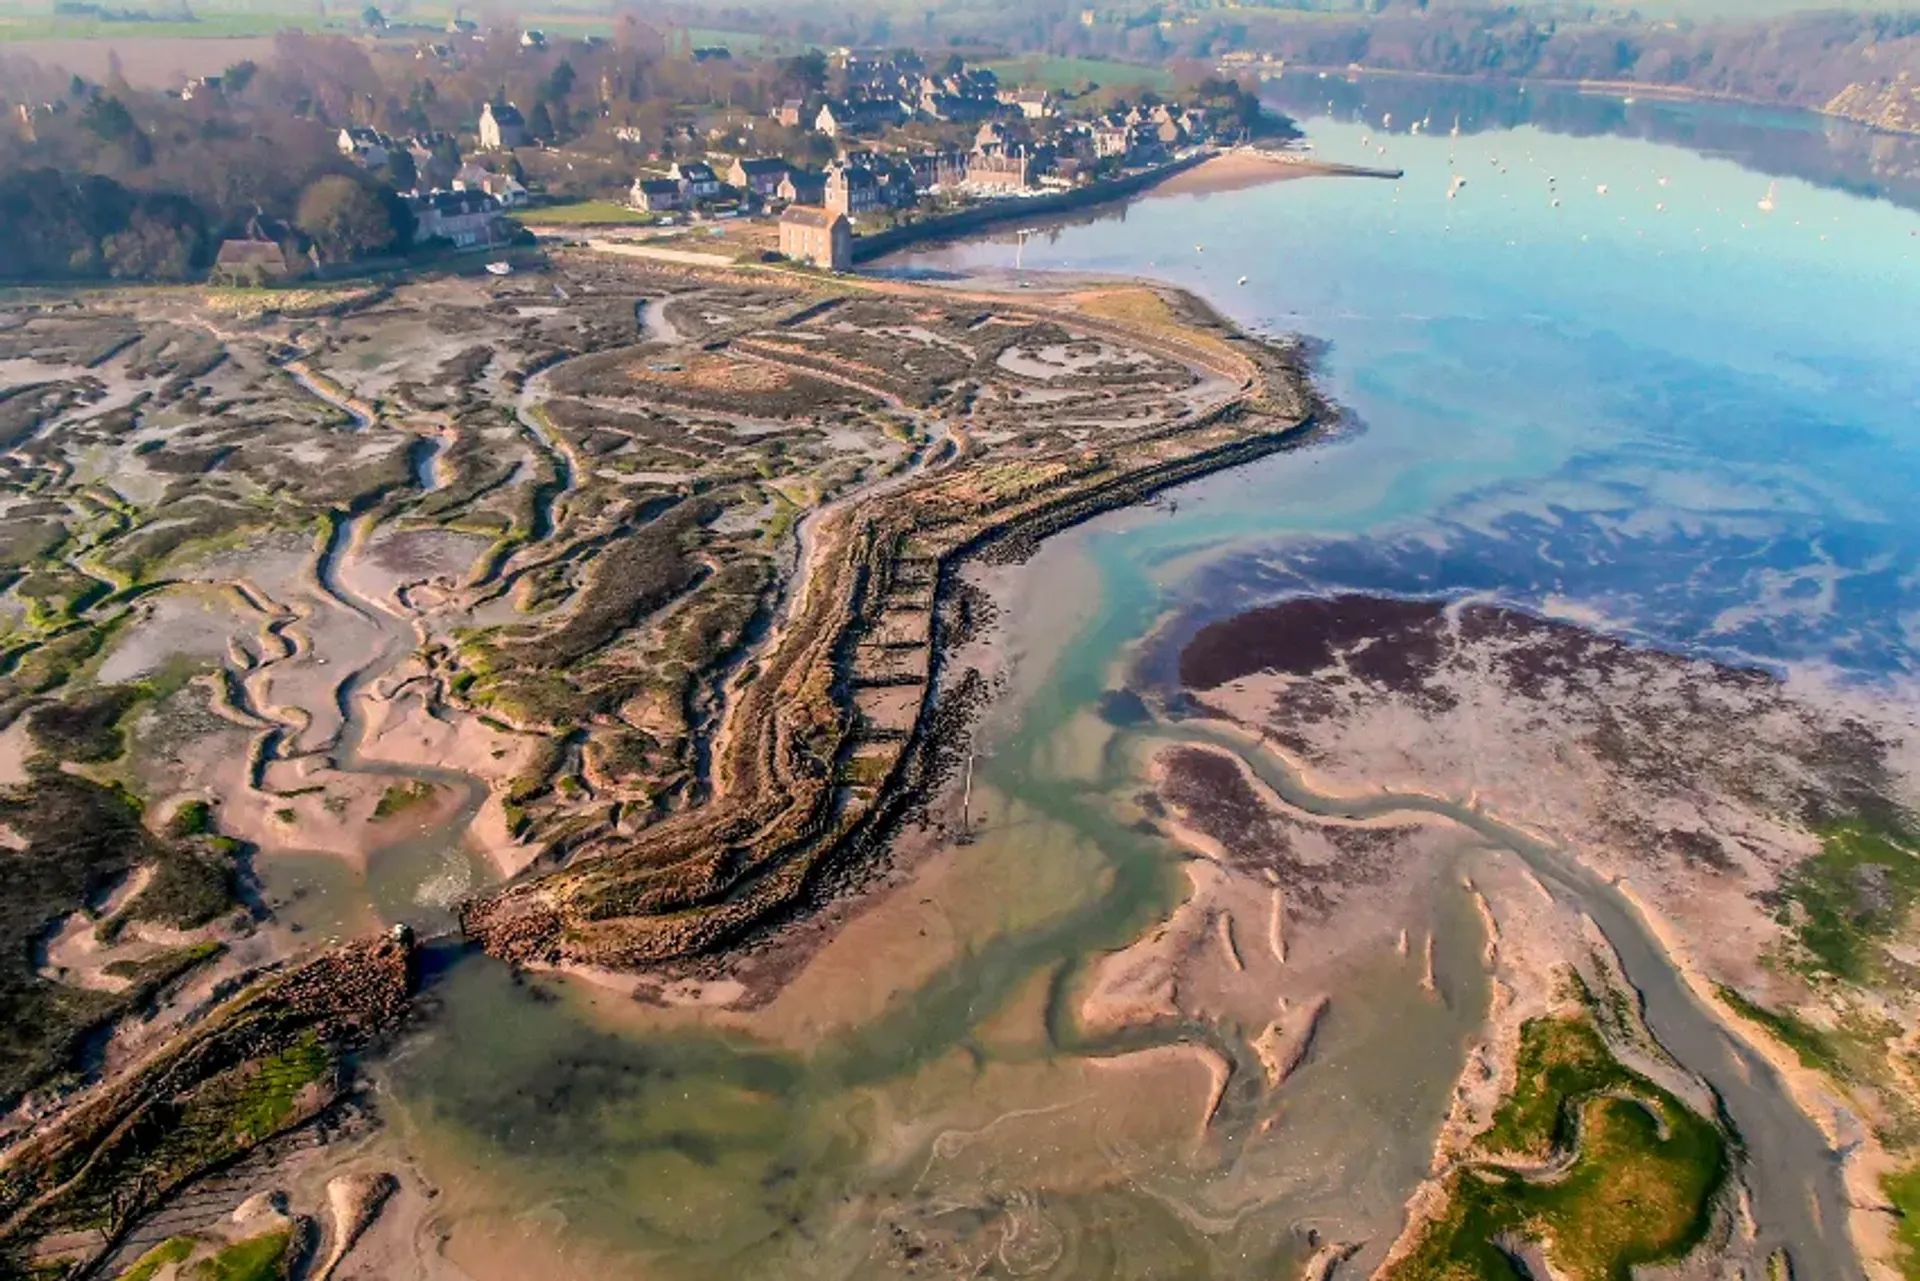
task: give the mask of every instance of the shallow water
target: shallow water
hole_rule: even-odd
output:
[[[479,1276],[533,1254],[559,1275],[890,1277],[913,1269],[1059,1277],[1280,1276],[1308,1252],[1306,1230],[1383,1242],[1424,1166],[1468,1034],[1483,1012],[1477,923],[1461,895],[1435,904],[1443,1002],[1419,999],[1414,975],[1387,960],[1355,977],[1308,1065],[1280,1093],[1278,1125],[1255,1140],[1261,1106],[1230,1090],[1214,1126],[1200,1131],[1208,1083],[1176,1057],[1117,1057],[1172,1042],[1227,1044],[1217,1029],[1190,1026],[1088,1046],[1061,1015],[1090,957],[1135,939],[1175,903],[1177,851],[1131,828],[1133,730],[1117,731],[1091,712],[1173,611],[1194,619],[1292,590],[1480,591],[1652,640],[1787,669],[1834,666],[1855,679],[1903,678],[1914,667],[1920,374],[1910,312],[1920,293],[1920,216],[1788,178],[1763,216],[1768,177],[1729,161],[1634,137],[1557,135],[1530,127],[1377,139],[1378,122],[1308,122],[1323,155],[1405,165],[1403,183],[1299,181],[1229,194],[1148,198],[1120,215],[1029,239],[1025,267],[1154,273],[1201,291],[1247,324],[1328,338],[1327,383],[1365,430],[1187,487],[1174,508],[1119,512],[1050,542],[1025,571],[1052,598],[1005,621],[1022,666],[985,732],[975,787],[976,839],[848,927],[752,1038],[554,978],[519,981],[483,959],[457,960],[428,989],[439,1015],[384,1071],[403,1131],[437,1185],[451,1256]],[[1820,1159],[1763,1074],[1728,1102],[1753,1146],[1765,1230],[1821,1259],[1800,1188],[1822,1186]],[[1709,1075],[1739,1073],[1622,907],[1538,850],[1517,845],[1615,931],[1659,1033]],[[903,271],[1013,270],[1011,240],[916,255]],[[1742,119],[1746,146],[1804,146],[1801,122]]]

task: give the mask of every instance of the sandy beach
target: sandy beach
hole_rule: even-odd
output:
[[[1173,195],[1206,195],[1236,191],[1274,182],[1313,177],[1364,176],[1387,176],[1368,170],[1312,158],[1304,153],[1236,149],[1223,152],[1192,168],[1175,175],[1146,192],[1144,198]]]

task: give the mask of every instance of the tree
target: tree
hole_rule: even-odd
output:
[[[526,118],[527,132],[530,137],[543,142],[552,142],[555,134],[553,121],[545,101],[538,101]]]
[[[300,199],[295,220],[297,226],[315,242],[326,261],[340,262],[393,247],[397,235],[391,215],[379,197],[355,178],[337,174],[321,177],[307,187]]]
[[[386,20],[380,9],[370,3],[362,10],[361,19],[362,25],[369,30],[380,30],[385,28]]]
[[[785,60],[780,63],[780,82],[798,96],[805,96],[822,91],[826,87],[828,72],[828,63],[824,53],[816,49]]]
[[[84,126],[105,142],[122,143],[140,131],[131,113],[118,96],[105,96],[92,100],[83,111],[81,118]]]
[[[84,127],[103,141],[119,149],[128,164],[141,168],[151,163],[153,156],[152,141],[139,125],[120,97],[109,95],[93,99],[83,110],[81,120]]]
[[[555,102],[563,102],[572,92],[577,80],[575,69],[568,60],[562,59],[555,67],[549,77],[542,97]]]
[[[449,135],[443,135],[434,144],[432,155],[426,167],[425,180],[431,187],[445,187],[451,184],[461,166],[461,158],[456,141]]]
[[[386,166],[386,177],[390,185],[397,191],[412,191],[420,182],[416,163],[410,151],[404,146],[397,146],[388,152]]]
[[[180,281],[190,278],[204,243],[204,234],[194,221],[174,222],[167,215],[167,211],[142,209],[135,212],[125,229],[106,237],[101,244],[101,255],[108,275],[116,279]],[[198,213],[189,204],[185,212],[190,219],[197,220]]]
[[[222,79],[222,90],[229,95],[243,94],[257,72],[257,64],[250,60],[242,60],[229,66],[224,73]]]

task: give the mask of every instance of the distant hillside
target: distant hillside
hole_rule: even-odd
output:
[[[1386,70],[1490,78],[1622,82],[1822,111],[1905,133],[1920,128],[1920,0],[1906,0],[1907,12],[1895,12],[1896,0],[1855,0],[1848,7],[1798,13],[1805,0],[1641,0],[1630,9],[1606,0],[1572,3],[1526,0],[1499,6],[1451,0],[1264,0],[1104,3],[1100,0],[859,0],[709,0],[703,3],[660,3],[655,11],[678,20],[824,44],[954,46],[1063,59],[1108,59],[1162,67],[1186,59],[1214,61],[1235,53],[1266,54],[1300,66]]]

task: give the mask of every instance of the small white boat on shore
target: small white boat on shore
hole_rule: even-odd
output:
[[[512,271],[512,266],[510,262],[503,260],[486,263],[485,269],[489,274],[499,277],[510,275]]]

